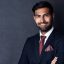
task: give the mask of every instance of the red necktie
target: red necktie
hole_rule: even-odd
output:
[[[41,36],[41,38],[39,44],[39,54],[40,56],[44,45],[44,41],[46,36]]]

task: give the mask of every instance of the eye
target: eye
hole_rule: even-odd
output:
[[[41,16],[39,15],[35,15],[36,18],[37,16],[37,18]]]
[[[50,16],[50,14],[44,14],[44,16]]]

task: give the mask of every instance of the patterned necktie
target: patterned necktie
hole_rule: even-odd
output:
[[[39,54],[40,56],[44,45],[44,41],[46,37],[47,36],[41,36],[41,38],[39,44]]]

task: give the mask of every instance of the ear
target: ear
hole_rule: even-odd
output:
[[[36,19],[34,15],[33,14],[34,21]]]

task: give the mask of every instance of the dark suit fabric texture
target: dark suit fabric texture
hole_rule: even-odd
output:
[[[58,57],[56,64],[64,64],[64,49],[63,51],[64,47],[64,40],[62,36],[59,36],[61,35],[56,32],[54,31],[56,30],[54,30],[49,37],[45,44],[43,50],[42,48],[42,52],[40,56],[39,55],[38,50],[39,46],[39,42],[40,38],[39,34],[37,34],[33,36],[28,38],[24,46],[20,59],[18,64],[51,64],[51,60],[52,61],[54,57]],[[52,50],[46,51],[46,50],[49,45],[52,47]]]

